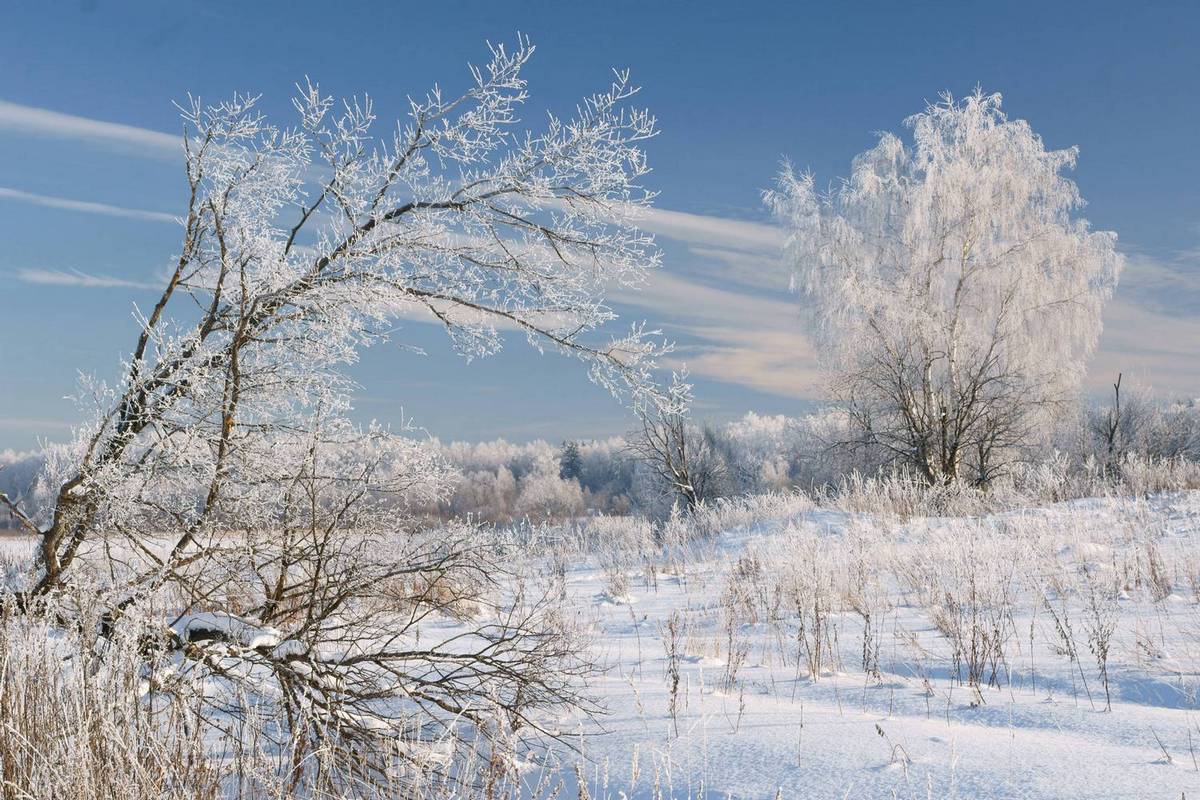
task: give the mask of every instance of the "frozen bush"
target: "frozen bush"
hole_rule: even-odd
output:
[[[543,468],[528,475],[520,481],[520,487],[514,510],[519,515],[539,519],[559,519],[577,516],[584,512],[583,494],[579,482],[573,478],[568,480],[562,479],[557,472]]]

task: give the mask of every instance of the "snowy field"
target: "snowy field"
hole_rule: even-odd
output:
[[[565,570],[565,593],[571,608],[594,639],[593,657],[609,671],[590,685],[608,713],[596,719],[562,719],[585,758],[581,769],[591,798],[725,797],[1124,798],[1200,796],[1200,712],[1200,492],[1133,500],[1088,500],[976,519],[891,520],[815,509],[738,528],[706,540],[645,557],[634,542]]]
[[[599,517],[575,527],[535,528],[535,540],[511,559],[514,576],[546,589],[568,627],[586,643],[585,660],[597,668],[585,686],[601,713],[571,712],[545,722],[563,738],[548,752],[519,758],[527,797],[585,797],[595,800],[682,798],[1179,798],[1200,795],[1200,491],[1141,499],[1089,499],[980,517],[906,519],[817,508],[801,495],[752,497],[717,506],[658,530],[636,517]],[[0,553],[11,568],[32,556],[30,539],[0,539]],[[423,629],[421,639],[452,638],[465,623],[441,618]]]

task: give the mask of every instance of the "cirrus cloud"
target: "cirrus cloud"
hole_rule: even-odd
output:
[[[22,268],[15,272],[16,279],[27,284],[90,288],[125,288],[143,290],[152,290],[160,288],[157,284],[132,280],[108,275],[95,275],[76,270],[69,271],[32,268]]]
[[[177,136],[130,125],[103,121],[32,106],[0,100],[0,129],[27,135],[49,136],[118,147],[124,150],[135,150],[139,154],[157,158],[178,158],[181,151],[181,138]]]

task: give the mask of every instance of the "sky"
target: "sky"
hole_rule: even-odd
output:
[[[802,413],[821,401],[821,382],[778,251],[782,237],[760,201],[784,157],[827,183],[846,173],[853,157],[941,92],[1001,91],[1009,117],[1027,119],[1050,148],[1079,146],[1076,180],[1095,229],[1116,231],[1127,261],[1086,386],[1097,393],[1120,372],[1163,395],[1200,397],[1200,3],[742,2],[358,3],[85,0],[75,3],[5,3],[0,47],[0,451],[66,439],[77,414],[72,397],[81,371],[110,379],[137,337],[132,305],[153,303],[155,281],[180,245],[176,216],[186,199],[175,102],[192,94],[211,101],[239,92],[261,93],[267,113],[287,122],[294,83],[309,76],[335,95],[370,94],[382,120],[402,117],[408,96],[466,85],[468,64],[486,61],[486,42],[530,36],[538,50],[525,73],[532,99],[522,115],[535,129],[547,109],[568,114],[581,97],[606,86],[613,67],[629,67],[663,132],[647,146],[658,209],[643,225],[658,236],[665,263],[642,291],[612,298],[623,320],[645,320],[679,344],[670,367],[686,362],[696,387],[696,414],[717,420],[758,413]],[[455,356],[437,327],[411,321],[399,338],[426,351],[425,356],[391,346],[372,348],[355,368],[357,418],[395,424],[405,418],[442,439],[561,439],[616,434],[631,428],[630,413],[592,384],[578,362],[512,342],[500,355],[468,364]]]

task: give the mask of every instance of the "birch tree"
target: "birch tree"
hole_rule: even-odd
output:
[[[1078,212],[1084,204],[1076,185],[1062,173],[1075,165],[1077,149],[1049,150],[1025,121],[1007,119],[999,96],[978,91],[959,101],[947,96],[905,121],[912,133],[910,143],[888,132],[853,161],[850,177],[820,193],[811,174],[797,174],[787,165],[766,200],[789,230],[785,254],[795,269],[794,286],[803,299],[808,329],[828,370],[831,392],[848,410],[864,441],[917,470],[931,483],[951,484],[965,479],[983,485],[997,477],[1077,389],[1100,332],[1102,306],[1111,295],[1122,264],[1113,232],[1093,232]]]

